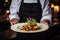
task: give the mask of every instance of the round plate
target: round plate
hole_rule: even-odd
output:
[[[27,33],[31,33],[42,32],[48,30],[49,26],[41,23],[37,23],[37,25],[42,29],[40,29],[36,31],[25,31],[18,29],[19,25],[21,27],[26,24],[28,23],[19,23],[11,26],[11,30],[15,31],[16,32]]]

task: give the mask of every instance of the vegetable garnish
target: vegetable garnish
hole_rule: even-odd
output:
[[[28,19],[27,17],[27,22],[25,23],[28,23],[22,26],[23,27],[17,27],[21,30],[26,31],[35,31],[40,29],[40,28],[37,24],[36,20],[33,18],[29,17]]]

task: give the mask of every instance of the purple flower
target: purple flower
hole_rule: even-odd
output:
[[[26,19],[28,20],[32,20],[32,18],[30,17],[28,18]]]

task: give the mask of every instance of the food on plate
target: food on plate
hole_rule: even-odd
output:
[[[35,31],[40,29],[41,28],[36,25],[25,24],[27,25],[22,25],[24,26],[20,27],[21,30],[26,31]]]
[[[37,23],[33,18],[29,18],[29,20],[28,18],[26,23],[28,24],[26,24],[21,27],[18,28],[24,31],[35,31],[40,29],[40,27],[35,23]]]

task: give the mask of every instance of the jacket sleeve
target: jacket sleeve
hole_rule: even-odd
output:
[[[12,0],[10,7],[10,15],[9,16],[10,20],[14,18],[20,19],[19,18],[19,17],[17,13],[19,11],[20,3],[21,5],[21,0]]]
[[[44,20],[48,20],[51,24],[51,19],[52,15],[51,14],[52,12],[50,7],[49,6],[49,0],[43,0],[45,1],[40,0],[42,5],[42,16],[41,21]]]

